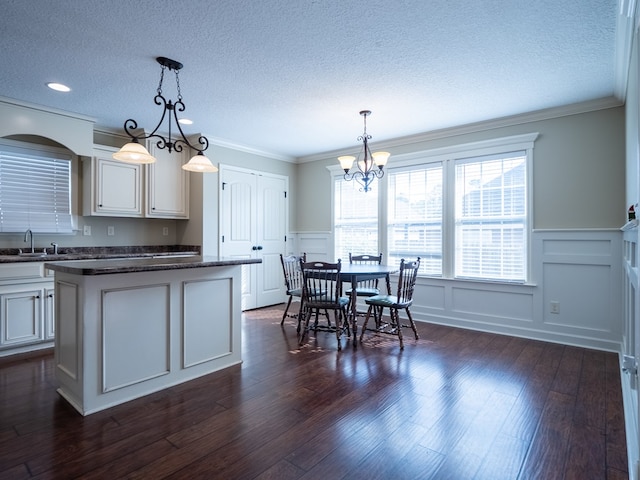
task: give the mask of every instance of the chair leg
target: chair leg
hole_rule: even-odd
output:
[[[336,330],[336,334],[338,349],[340,352],[341,348],[341,323],[340,318],[341,314],[340,314],[339,310],[334,310],[334,317]]]
[[[300,332],[299,333],[299,346],[302,346],[304,342],[304,339],[309,328],[309,321],[312,314],[311,310],[307,308],[304,311],[304,321]]]
[[[286,319],[289,308],[292,302],[292,298],[293,298],[290,294],[287,305],[284,312],[281,323],[281,325],[283,325],[285,320]]]
[[[415,339],[419,339],[419,336],[417,330],[416,325],[413,319],[408,307],[404,310],[406,310],[407,315],[410,322],[410,325],[414,333],[415,337]]]
[[[302,317],[303,319],[304,312],[303,314],[304,308],[304,303],[301,298],[300,300],[300,304],[299,311],[297,315],[297,331],[298,333],[300,332]]]
[[[403,350],[404,348],[403,342],[402,327],[400,323],[399,313],[397,309],[390,309],[391,311],[392,323],[394,323],[399,339],[400,345],[400,349]]]
[[[366,316],[361,329],[360,342],[361,343],[362,343],[364,335],[365,334],[367,325],[372,311],[374,312],[374,320],[376,316],[375,309],[374,305],[370,305],[367,311]]]

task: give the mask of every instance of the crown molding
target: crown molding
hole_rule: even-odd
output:
[[[626,98],[629,71],[631,60],[631,54],[636,23],[637,0],[619,0],[618,4],[619,6],[616,22],[614,66],[614,96],[624,102]]]
[[[516,115],[453,127],[431,131],[419,134],[392,139],[385,141],[377,141],[375,145],[377,150],[385,149],[444,138],[522,124],[579,114],[621,106],[623,102],[617,98],[612,96],[604,98],[557,107],[550,108]],[[301,157],[297,158],[297,163],[307,163],[359,151],[358,147],[336,150]]]

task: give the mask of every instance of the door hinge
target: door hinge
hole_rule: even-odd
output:
[[[287,198],[287,191],[284,191],[284,198]]]
[[[225,190],[225,187],[227,182],[222,182],[222,190]]]
[[[221,239],[222,243],[224,243],[225,239],[224,235],[223,234]]]
[[[287,237],[285,234],[284,239],[285,243],[287,241]]]

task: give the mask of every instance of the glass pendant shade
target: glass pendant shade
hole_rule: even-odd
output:
[[[212,173],[218,171],[218,168],[212,164],[210,160],[201,152],[199,152],[191,158],[188,163],[182,166],[182,169],[189,171],[196,172],[207,172]]]
[[[126,144],[117,152],[113,153],[112,157],[119,161],[136,164],[147,164],[156,162],[156,158],[152,156],[144,146],[137,142],[131,142]]]
[[[386,164],[391,153],[387,152],[381,151],[380,152],[376,152],[372,153],[372,157],[374,162],[376,166],[380,167],[384,167]]]
[[[350,170],[352,166],[355,159],[355,157],[353,156],[342,156],[338,157],[339,162],[343,170],[348,171]]]

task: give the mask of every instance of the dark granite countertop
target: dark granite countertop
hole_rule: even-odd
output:
[[[51,253],[37,255],[20,255],[17,249],[0,249],[0,264],[7,263],[36,262],[54,262],[63,261],[108,259],[123,258],[138,258],[171,256],[175,257],[189,255],[187,256],[200,255],[200,246],[194,246],[166,245],[164,246],[132,246],[110,247],[77,247],[59,248],[59,254],[55,255]],[[43,251],[40,249],[36,249],[36,252]],[[47,250],[51,251],[51,247]]]
[[[184,257],[171,255],[146,258],[124,258],[51,262],[47,262],[44,266],[50,270],[78,275],[97,275],[142,272],[195,268],[231,266],[258,263],[262,263],[262,259],[249,259],[227,258],[212,256],[194,256]]]

